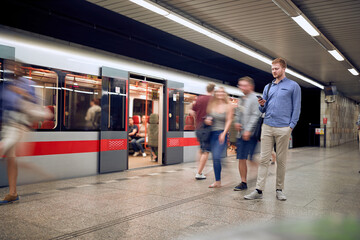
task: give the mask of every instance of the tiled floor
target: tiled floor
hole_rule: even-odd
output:
[[[275,197],[275,165],[270,165],[270,173],[264,193],[264,200],[246,201],[242,197],[253,189],[257,172],[253,165],[250,170],[249,183],[250,190],[243,192],[236,192],[232,190],[239,180],[237,161],[233,156],[224,160],[222,175],[223,188],[209,190],[208,186],[213,182],[212,161],[208,162],[206,169],[208,180],[195,181],[196,162],[169,166],[163,166],[81,178],[20,186],[21,202],[0,207],[0,239],[182,239],[186,238],[219,239],[219,234],[210,232],[227,228],[239,230],[269,224],[275,224],[290,220],[317,219],[326,216],[360,216],[360,155],[356,142],[329,149],[313,148],[300,148],[290,150],[287,170],[285,190],[288,200],[284,202],[277,201]],[[7,192],[8,188],[1,188],[0,195],[3,196]]]

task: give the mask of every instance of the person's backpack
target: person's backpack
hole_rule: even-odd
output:
[[[101,117],[101,111],[96,111],[95,114],[93,122],[92,122],[94,129],[99,129],[100,125]]]

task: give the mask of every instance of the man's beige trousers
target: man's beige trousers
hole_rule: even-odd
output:
[[[256,188],[260,190],[264,190],[267,176],[268,174],[268,168],[270,163],[271,155],[275,142],[276,144],[276,161],[277,165],[276,176],[276,189],[284,189],[284,185],[286,166],[287,156],[290,136],[292,131],[290,127],[273,127],[263,124],[262,128],[261,139],[261,147],[260,162],[258,170],[258,174]]]

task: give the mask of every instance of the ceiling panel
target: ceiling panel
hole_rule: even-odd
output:
[[[326,85],[331,82],[336,83],[339,91],[341,91],[346,95],[351,88],[347,86],[352,84],[354,90],[360,88],[359,77],[351,75],[343,63],[337,61],[311,37],[301,29],[298,25],[270,0],[158,0],[157,3],[183,16],[194,20],[216,31],[239,41],[273,58],[280,56],[287,59],[289,67],[308,76],[313,79]],[[341,1],[331,0],[292,0],[299,8],[318,28],[346,57],[359,71],[360,67],[360,48],[358,44],[360,40],[360,1],[348,0]],[[137,5],[127,0],[91,0],[89,1],[113,11],[149,25],[227,56],[262,70],[270,72],[270,67],[209,38],[192,30],[182,26]],[[360,92],[356,94],[351,93],[351,97],[360,102]],[[289,76],[305,87],[311,86],[296,78]]]

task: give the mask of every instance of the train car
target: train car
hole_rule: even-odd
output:
[[[6,59],[14,60],[22,62],[26,77],[31,80],[42,105],[54,113],[54,118],[33,123],[33,131],[29,133],[26,142],[31,147],[31,151],[18,151],[18,160],[32,167],[19,169],[19,184],[45,181],[49,175],[56,179],[61,179],[99,174],[149,166],[175,164],[195,160],[198,147],[194,131],[194,120],[189,114],[190,107],[198,94],[205,94],[206,85],[211,81],[225,88],[227,92],[235,97],[242,95],[237,88],[224,85],[212,79],[201,78],[197,76],[118,55],[18,30],[0,27],[0,57],[1,71],[0,92],[7,80],[6,74],[7,70]],[[138,127],[145,127],[144,141],[141,145],[145,154],[137,155],[128,134],[130,117]],[[0,186],[7,186],[5,161],[0,161]],[[151,135],[149,129],[155,129]]]

